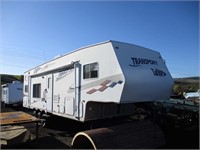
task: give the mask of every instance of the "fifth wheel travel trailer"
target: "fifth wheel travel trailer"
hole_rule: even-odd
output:
[[[24,77],[24,89],[23,106],[34,110],[41,115],[41,114],[46,113],[60,116],[83,122],[85,121],[133,114],[134,104],[140,102],[144,102],[164,100],[169,100],[173,85],[173,80],[160,53],[137,45],[114,41],[105,42],[81,48],[60,57],[54,59],[25,72]]]

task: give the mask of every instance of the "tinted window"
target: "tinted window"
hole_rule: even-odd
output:
[[[33,84],[33,98],[40,98],[41,96],[41,84]]]
[[[98,76],[98,63],[97,62],[95,63],[88,64],[83,66],[83,78],[86,79],[93,78],[97,78]]]

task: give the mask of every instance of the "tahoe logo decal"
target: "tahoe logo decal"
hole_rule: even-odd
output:
[[[166,76],[166,73],[164,71],[154,68],[156,69],[151,68],[152,72],[153,72],[154,76]]]

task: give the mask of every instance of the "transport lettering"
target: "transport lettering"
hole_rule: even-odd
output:
[[[157,61],[149,59],[141,58],[136,58],[132,57],[131,60],[132,60],[132,64],[129,64],[129,66],[135,67],[139,67],[141,65],[150,65],[148,64],[153,65],[157,65],[158,64]]]

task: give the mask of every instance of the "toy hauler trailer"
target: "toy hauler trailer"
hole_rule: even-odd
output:
[[[14,81],[11,83],[4,84],[0,87],[2,87],[2,102],[5,104],[9,105],[22,103],[23,101],[23,83],[22,83],[19,81]]]
[[[36,112],[48,113],[72,119],[83,122],[85,121],[132,114],[134,109],[134,103],[163,100],[169,100],[173,85],[173,80],[159,52],[154,51],[137,45],[114,41],[108,41],[106,42],[81,48],[70,53],[45,63],[25,72],[24,77],[24,89],[23,106],[38,111]]]

